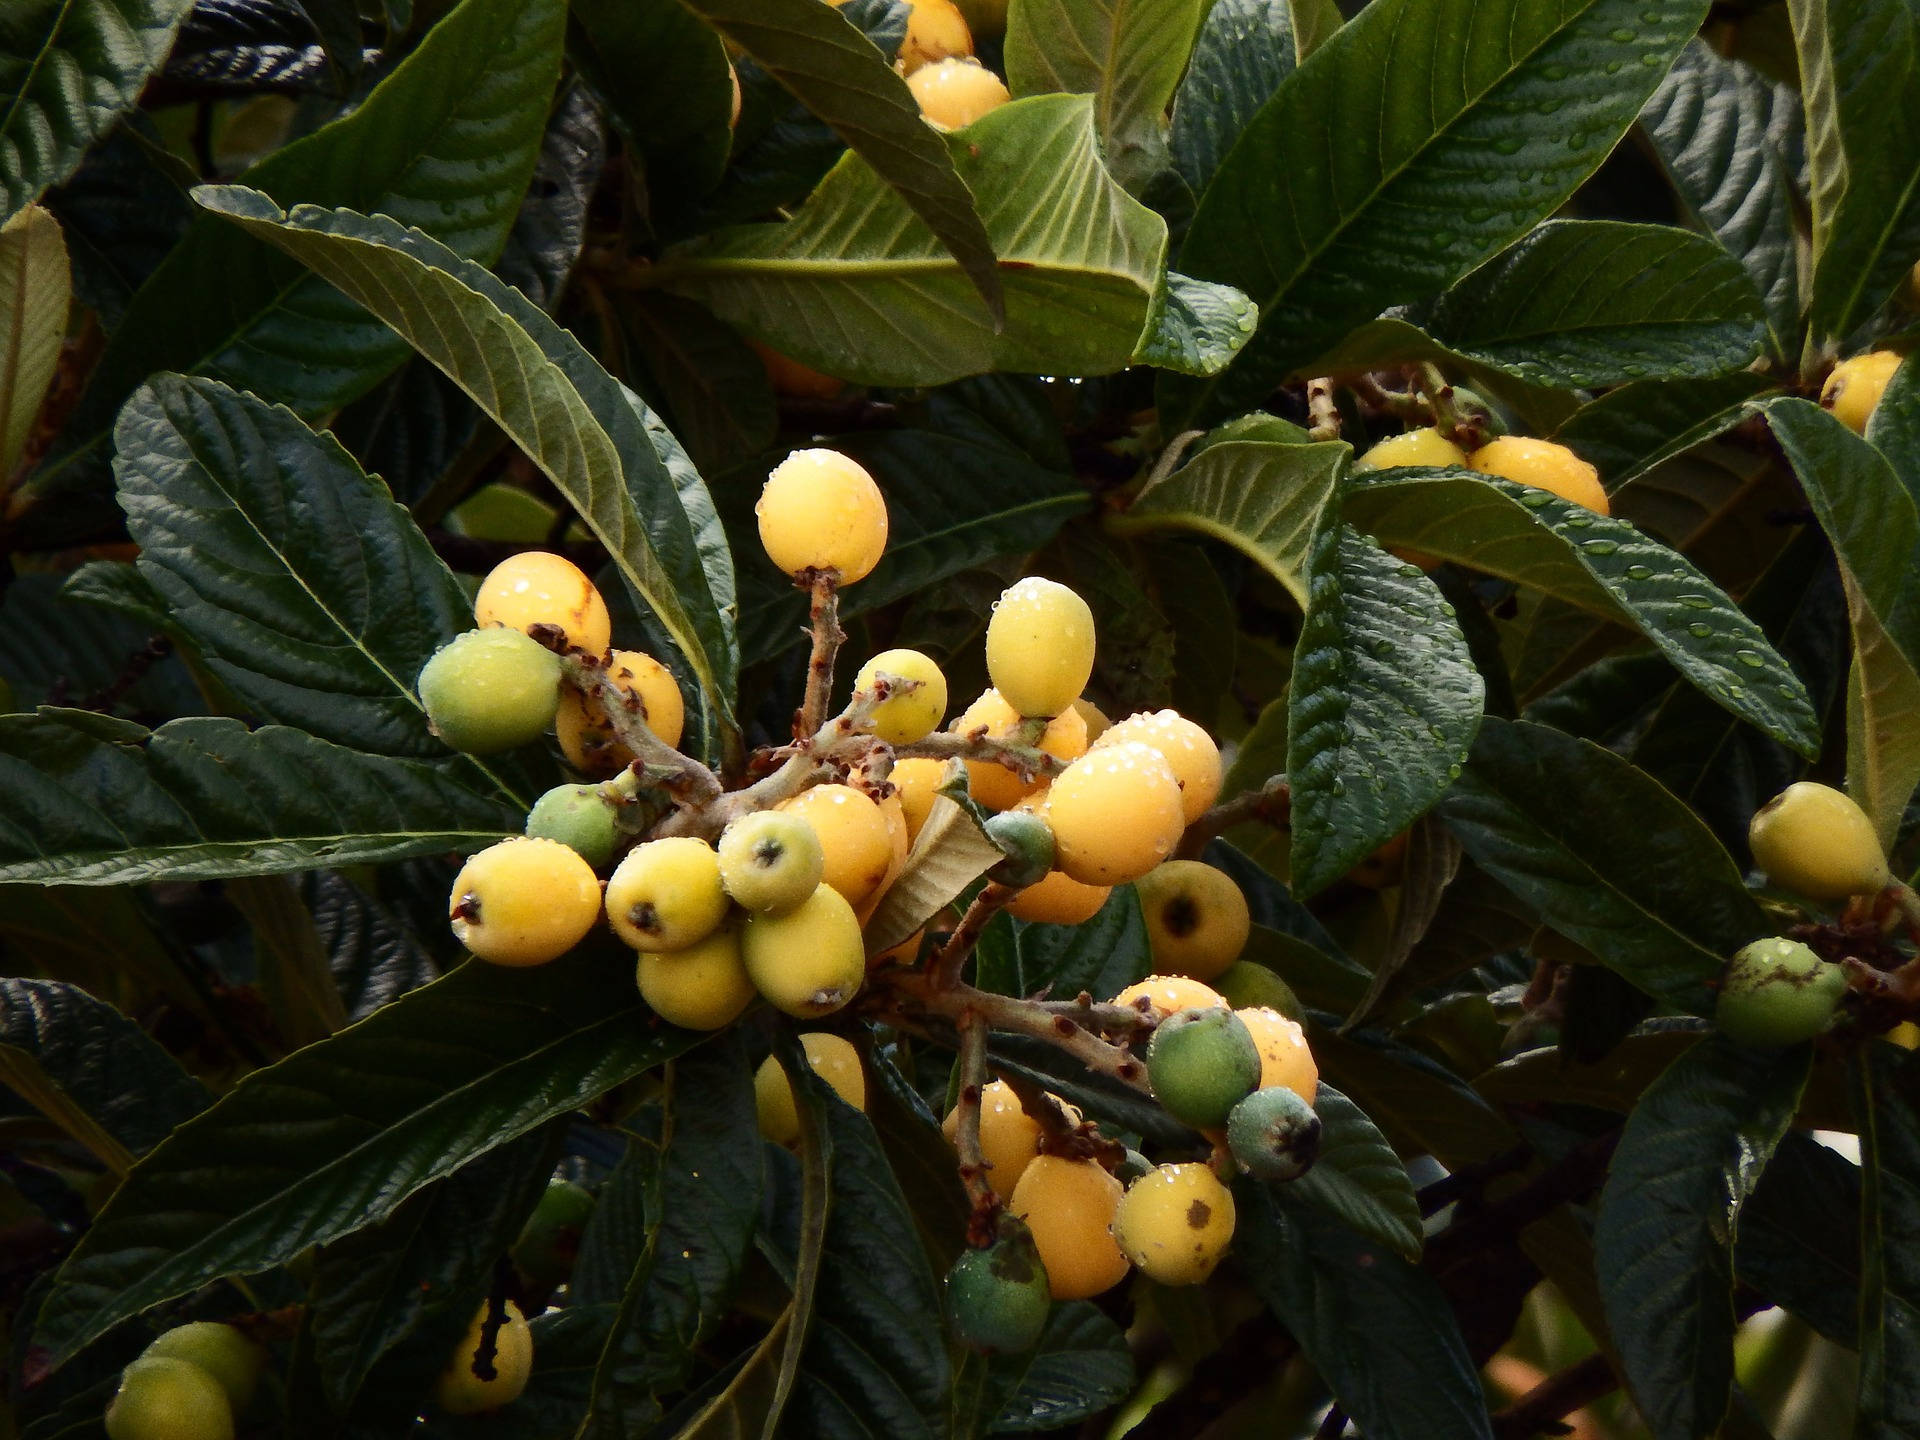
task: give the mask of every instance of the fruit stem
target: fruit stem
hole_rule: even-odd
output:
[[[1237,795],[1210,808],[1189,825],[1176,852],[1178,858],[1193,859],[1201,855],[1210,841],[1235,825],[1256,819],[1279,825],[1285,825],[1290,818],[1290,788],[1286,775],[1272,776],[1264,785]]]
[[[990,881],[972,901],[959,924],[927,965],[927,973],[933,988],[951,991],[959,982],[961,969],[977,943],[987,924],[1019,893],[1017,888]]]
[[[1201,438],[1205,432],[1196,428],[1178,433],[1164,447],[1146,478],[1132,498],[1136,500],[1150,491],[1169,477],[1195,441]]]
[[[895,747],[895,759],[917,758],[979,760],[999,764],[1018,773],[1026,780],[1051,779],[1064,769],[1067,762],[1037,748],[992,739],[981,733],[964,735],[936,732],[910,745]]]
[[[1885,893],[1889,895],[1907,923],[1910,934],[1916,941],[1920,941],[1920,895],[1907,885],[1896,881],[1889,885]]]
[[[816,735],[825,722],[838,650],[846,637],[838,622],[837,572],[809,569],[802,582],[809,591],[809,621],[812,643],[804,700],[796,724],[795,739],[804,741]]]
[[[969,1230],[987,1231],[998,1205],[990,1183],[980,1137],[982,1091],[986,1082],[986,1052],[987,1026],[977,1012],[966,1011],[959,1018],[957,1125],[955,1141],[960,1176],[973,1208],[973,1222]]]
[[[1334,397],[1334,383],[1331,377],[1316,377],[1307,382],[1307,399],[1310,422],[1308,439],[1318,442],[1340,439],[1343,421]]]
[[[1449,439],[1467,449],[1476,449],[1483,439],[1477,418],[1464,414],[1456,403],[1453,387],[1436,365],[1426,362],[1413,367],[1412,374],[1416,384],[1426,400],[1433,417],[1434,427]]]

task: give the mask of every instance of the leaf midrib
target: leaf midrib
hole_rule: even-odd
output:
[[[53,23],[48,29],[46,41],[35,53],[26,74],[4,113],[0,113],[0,134],[8,133],[37,77],[42,65],[60,38],[75,6],[81,0],[63,0]]]

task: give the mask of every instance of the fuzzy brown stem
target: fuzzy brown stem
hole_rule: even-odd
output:
[[[1334,381],[1329,377],[1316,377],[1307,382],[1307,399],[1310,422],[1309,438],[1315,442],[1337,440],[1341,435],[1342,419],[1334,398]]]
[[[552,626],[534,626],[535,638],[559,652],[566,680],[581,690],[606,716],[618,741],[634,754],[638,787],[664,789],[679,807],[703,808],[721,796],[723,787],[717,776],[697,761],[665,744],[647,725],[643,703],[610,680],[604,659],[565,648],[565,640]]]
[[[825,722],[838,650],[847,637],[838,622],[838,572],[808,570],[803,581],[809,593],[809,625],[812,641],[804,700],[796,725],[796,739],[813,737]]]
[[[1285,774],[1270,778],[1262,787],[1247,791],[1209,809],[1188,826],[1177,851],[1180,858],[1198,858],[1210,841],[1234,826],[1250,820],[1261,820],[1276,824],[1285,824],[1290,818],[1290,787]]]
[[[967,735],[937,732],[909,745],[895,747],[896,759],[917,758],[980,760],[998,764],[1019,774],[1026,780],[1052,779],[1063,770],[1068,762],[1037,748],[988,738],[983,732]]]
[[[999,1206],[987,1176],[988,1166],[983,1153],[980,1136],[982,1091],[986,1082],[987,1025],[977,1013],[970,1012],[959,1018],[957,1125],[955,1141],[960,1176],[972,1204],[973,1216],[969,1229],[990,1233],[991,1219]]]
[[[958,984],[961,970],[988,923],[1019,891],[996,882],[990,882],[977,895],[946,942],[932,958],[927,968],[930,983],[939,990],[951,990]]]
[[[930,976],[907,972],[893,972],[884,977],[893,994],[906,1002],[905,1008],[957,1024],[962,1015],[972,1010],[992,1029],[1041,1039],[1077,1059],[1088,1069],[1109,1076],[1145,1094],[1151,1094],[1144,1065],[1127,1047],[1112,1044],[1081,1023],[1071,1011],[1049,1004],[995,994],[964,984],[935,989]],[[1090,1006],[1087,1015],[1097,1025],[1111,1018],[1117,1026],[1126,1007]]]

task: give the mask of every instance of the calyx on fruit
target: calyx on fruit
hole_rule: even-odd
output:
[[[1280,1086],[1257,1090],[1233,1108],[1227,1122],[1228,1143],[1237,1165],[1254,1177],[1269,1182],[1293,1181],[1306,1173],[1317,1156],[1323,1124],[1310,1106],[1291,1089]]]

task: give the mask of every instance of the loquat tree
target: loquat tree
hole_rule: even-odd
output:
[[[1411,1440],[1912,1436],[1920,1421],[1920,360],[1920,10],[1891,0],[3,0],[0,36],[0,1440],[1093,1436]]]

